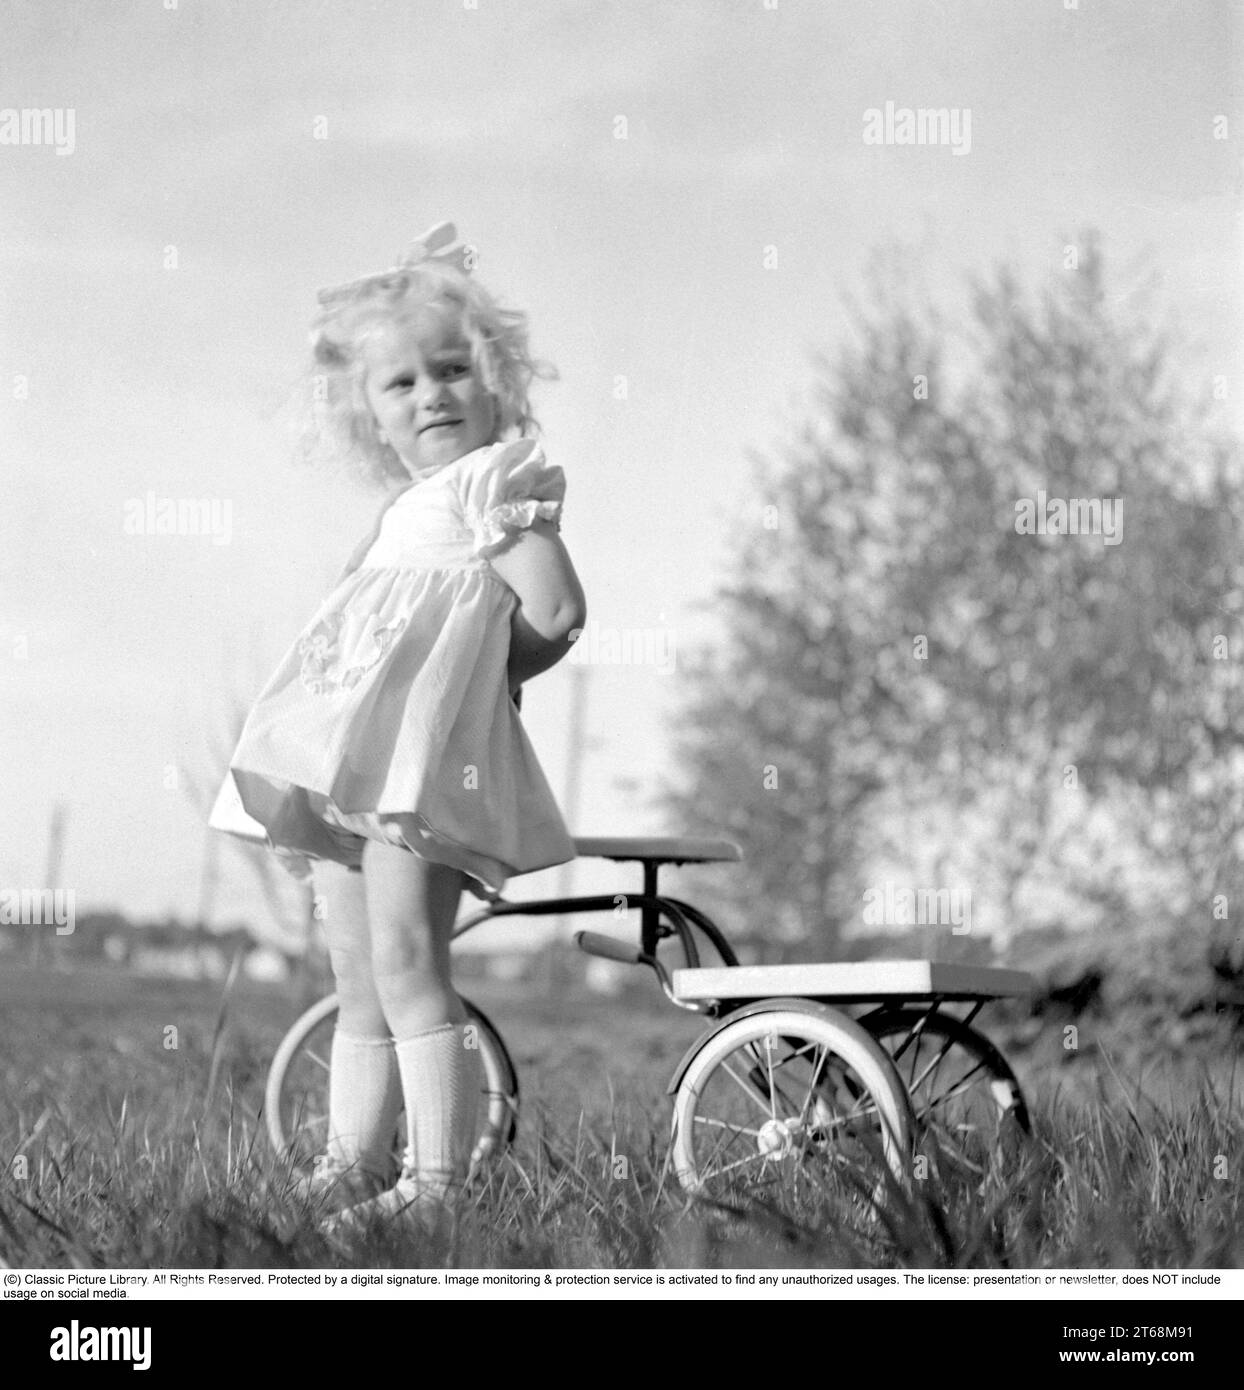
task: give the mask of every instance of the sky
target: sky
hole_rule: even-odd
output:
[[[1241,13],[1229,0],[888,0],[862,7],[853,0],[421,0],[393,1],[0,0],[0,467],[3,471],[3,597],[0,620],[0,886],[44,887],[52,807],[65,807],[62,885],[84,910],[115,906],[138,918],[197,911],[206,834],[190,788],[221,777],[219,729],[253,697],[320,601],[378,507],[374,494],[292,461],[284,408],[302,365],[316,288],[390,265],[414,235],[447,218],[479,253],[478,277],[531,320],[533,349],[561,373],[533,396],[548,454],[568,475],[563,531],[599,634],[647,633],[664,659],[588,666],[574,834],[675,833],[653,801],[670,768],[666,721],[679,700],[679,654],[714,638],[710,596],[729,571],[731,529],[759,512],[748,458],[780,448],[813,381],[812,355],[841,341],[842,303],[879,245],[899,243],[933,295],[953,307],[967,275],[1008,258],[1032,286],[1058,272],[1069,235],[1098,227],[1120,299],[1157,271],[1161,298],[1189,332],[1188,379],[1227,378],[1226,416],[1242,418],[1241,196],[1244,191]],[[572,669],[565,662],[527,687],[523,719],[555,791],[566,792]],[[970,144],[866,144],[865,113],[887,104],[970,112]],[[216,507],[217,534],[134,534],[148,501],[203,499]],[[225,851],[213,920],[261,912],[246,866]],[[569,883],[588,893],[617,884],[617,872],[586,864],[512,881],[519,898]],[[59,110],[63,147],[5,141],[5,111]]]

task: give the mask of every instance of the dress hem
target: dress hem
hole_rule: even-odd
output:
[[[292,801],[296,810],[302,812],[308,834],[274,839],[267,820],[280,820],[280,812],[263,820],[247,805],[240,781],[233,779],[248,815],[264,830],[266,847],[280,858],[335,862],[354,868],[360,867],[363,848],[368,840],[404,849],[425,861],[446,864],[480,881],[493,892],[499,891],[508,879],[570,862],[576,857],[573,842],[560,815],[523,823],[536,840],[546,831],[551,837],[564,838],[571,852],[536,865],[519,867],[448,835],[423,813],[403,806],[388,810],[369,806],[350,812],[331,800],[331,795],[250,767],[232,767],[228,770],[276,784],[282,812],[288,810]],[[339,817],[358,815],[391,820],[393,834],[387,834],[382,824],[374,835],[342,823],[311,802],[309,794],[323,799]],[[417,821],[427,844],[411,844],[412,827],[401,824],[403,820]]]

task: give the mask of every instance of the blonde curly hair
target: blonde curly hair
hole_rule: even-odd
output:
[[[455,321],[470,349],[473,366],[498,405],[498,437],[540,434],[540,427],[532,412],[528,393],[533,379],[555,380],[559,374],[551,364],[532,357],[528,345],[527,314],[501,306],[476,280],[453,265],[429,259],[362,286],[356,294],[321,311],[311,326],[311,364],[305,380],[305,408],[302,412],[301,451],[310,462],[329,461],[344,466],[367,486],[389,486],[409,478],[394,450],[380,440],[365,390],[366,370],[363,348],[375,334],[426,309]]]

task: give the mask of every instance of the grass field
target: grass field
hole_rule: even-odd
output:
[[[1241,1083],[1228,1061],[1123,1071],[1107,1057],[1059,1071],[1047,1061],[1013,1059],[1034,1105],[1035,1136],[978,1184],[931,1179],[893,1197],[867,1234],[845,1230],[815,1193],[792,1192],[764,1206],[725,1210],[689,1202],[665,1167],[671,1109],[664,1089],[677,1060],[703,1023],[663,1003],[588,999],[531,1000],[520,985],[467,991],[494,1019],[514,1055],[524,1090],[520,1140],[465,1203],[449,1245],[409,1233],[369,1234],[343,1246],[320,1235],[307,1208],[290,1196],[288,1170],[269,1151],[260,1116],[264,1077],[276,1043],[301,1006],[288,992],[241,982],[222,1013],[222,986],[136,977],[106,969],[46,974],[8,966],[0,980],[4,1048],[0,1129],[0,1254],[10,1265],[70,1267],[611,1267],[1086,1267],[1237,1267],[1244,1259],[1239,1172],[1244,1128]]]

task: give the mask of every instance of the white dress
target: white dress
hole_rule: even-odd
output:
[[[563,471],[547,462],[539,442],[525,438],[482,447],[420,476],[390,504],[360,564],[339,581],[256,699],[230,763],[230,774],[246,813],[264,828],[269,846],[297,873],[307,857],[357,865],[366,839],[377,839],[463,870],[495,892],[509,876],[567,862],[576,851],[508,690],[507,663],[516,596],[487,559],[540,517],[558,523],[566,486]]]

